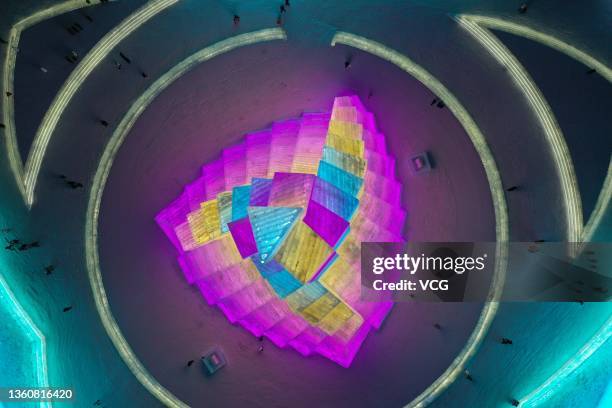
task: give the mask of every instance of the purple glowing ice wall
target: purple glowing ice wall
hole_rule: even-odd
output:
[[[392,307],[391,303],[361,302],[360,297],[360,243],[366,241],[400,241],[406,213],[400,207],[400,184],[394,179],[394,159],[387,153],[384,136],[376,130],[373,115],[367,111],[356,96],[335,98],[332,113],[307,113],[299,119],[276,123],[268,130],[247,135],[242,143],[224,150],[220,158],[203,166],[201,176],[186,187],[180,197],[158,214],[155,219],[179,252],[179,262],[189,283],[197,286],[209,304],[218,306],[232,323],[238,323],[257,336],[265,336],[280,347],[291,346],[303,355],[318,353],[348,368],[371,328],[378,328]]]

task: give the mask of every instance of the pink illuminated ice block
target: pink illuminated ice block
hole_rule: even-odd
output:
[[[224,149],[219,159],[204,165],[199,178],[185,187],[184,192],[157,215],[156,221],[179,252],[179,263],[189,283],[197,286],[208,303],[219,307],[230,322],[240,325],[256,336],[265,336],[279,347],[291,347],[304,356],[319,354],[345,367],[349,367],[369,331],[379,328],[392,306],[391,302],[363,302],[360,298],[360,243],[367,241],[401,241],[406,213],[400,206],[401,186],[395,178],[395,161],[387,152],[384,136],[376,129],[374,117],[356,96],[335,97],[331,113],[304,113],[301,118],[275,123],[270,129],[249,134],[242,143]]]

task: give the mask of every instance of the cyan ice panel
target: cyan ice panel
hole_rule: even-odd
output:
[[[302,283],[293,277],[293,275],[283,269],[282,271],[274,273],[267,278],[268,281],[279,297],[284,298],[302,286]]]
[[[330,164],[325,162],[320,162],[317,175],[340,189],[353,196],[357,197],[364,180],[356,176]]]
[[[247,208],[249,204],[251,192],[251,185],[247,185],[243,186],[234,187],[232,191],[232,214],[231,218],[233,222],[247,216]]]
[[[280,245],[301,212],[301,208],[277,207],[249,207],[248,212],[257,246],[260,258],[265,262],[274,255]]]
[[[349,221],[352,217],[359,204],[359,200],[353,196],[340,189],[334,185],[318,177],[316,177],[312,193],[311,200],[315,201],[346,220]]]

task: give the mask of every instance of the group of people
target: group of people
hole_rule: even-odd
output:
[[[284,16],[287,12],[290,6],[290,0],[284,0],[284,2],[280,5],[279,9],[279,13],[276,20],[276,25],[281,26],[283,23],[283,18]],[[233,22],[236,27],[240,22],[240,17],[238,14],[234,14],[233,17]]]
[[[7,244],[5,247],[6,250],[13,251],[17,251],[21,252],[23,251],[27,251],[33,248],[40,248],[40,241],[24,242],[17,238],[13,239],[7,240]],[[51,275],[56,268],[54,264],[48,264],[43,269],[46,275]],[[74,308],[70,305],[63,308],[64,313],[68,312]],[[6,233],[11,231],[10,227],[1,230],[1,232]]]
[[[132,64],[132,60],[123,52],[119,52],[119,58],[113,58],[112,61],[113,65],[119,70],[121,70],[123,65],[120,61],[121,60],[128,64]],[[79,22],[74,22],[66,28],[67,32],[71,35],[76,35],[85,29],[83,27]],[[79,58],[79,54],[74,48],[69,54],[65,55],[65,60],[72,64],[76,64]],[[87,19],[91,24],[94,20],[89,14],[83,13],[84,18]],[[139,74],[144,78],[148,78],[148,74],[141,69],[139,69]],[[40,66],[40,70],[43,72],[48,72],[46,67]]]
[[[35,241],[27,243],[22,241],[18,239],[12,239],[7,241],[7,246],[5,246],[5,249],[11,251],[20,251],[18,252],[26,251],[33,248],[37,248],[41,246],[40,245],[39,241]]]

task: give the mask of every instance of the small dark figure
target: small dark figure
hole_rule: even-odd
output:
[[[534,241],[536,243],[540,243],[547,242],[545,240],[541,239]]]
[[[13,95],[12,92],[7,91],[6,94],[7,97],[9,97]]]
[[[438,103],[439,99],[436,97],[431,101],[430,106],[436,105],[434,104]]]
[[[262,353],[264,349],[264,346],[262,345],[261,344],[258,348],[258,353]]]
[[[60,179],[65,180],[68,178],[63,174],[59,174],[58,177]]]
[[[84,14],[84,16],[89,22],[93,22],[93,18],[87,14]]]
[[[277,26],[281,26],[282,24],[282,18],[280,15],[277,17],[276,24]]]
[[[104,120],[100,120],[99,122],[102,126],[107,127],[109,126],[109,123],[108,122]]]
[[[290,5],[290,0],[285,0],[285,6],[289,7]]]
[[[16,245],[20,244],[20,240],[16,239],[13,239],[9,241],[7,247],[6,245],[5,249],[10,250],[16,250]]]
[[[508,188],[505,190],[508,192],[516,191],[518,188],[518,186],[512,186]]]
[[[584,301],[582,300],[576,300],[576,302],[580,304],[582,306],[584,303]]]
[[[35,242],[28,243],[24,243],[19,246],[18,250],[21,251],[25,251],[31,249],[31,248],[40,247],[40,243],[37,241],[33,241]]]
[[[187,367],[191,367],[193,365],[194,361],[193,358],[191,361],[190,359],[187,363]]]
[[[593,290],[596,292],[603,293],[607,293],[608,291],[609,290],[603,287],[599,286],[600,287],[593,287]]]
[[[4,44],[8,44],[8,43],[4,38],[0,38],[0,43]]]
[[[6,127],[4,123],[0,123],[0,128],[3,129]]]
[[[436,105],[437,107],[441,109],[445,107],[445,105],[443,101],[441,100],[439,100]]]
[[[259,336],[258,339],[259,342],[263,342],[264,338],[264,336]]]
[[[522,3],[524,4],[521,4],[518,10],[520,14],[525,14],[527,12],[528,6],[526,3]]]
[[[284,4],[280,6],[280,13],[285,13],[286,11],[285,5]]]
[[[53,265],[48,265],[44,268],[46,276],[47,275],[51,275],[54,270],[55,270],[55,266]]]
[[[83,188],[83,184],[79,182],[72,181],[68,181],[66,182],[69,187],[73,189]]]
[[[593,69],[589,69],[587,72],[588,76],[589,75],[593,74],[597,72],[596,69],[592,68]]]
[[[238,25],[240,21],[240,17],[239,16],[235,14],[233,17],[233,21],[234,25]]]
[[[442,328],[442,326],[438,323],[436,323],[432,326],[438,330],[441,330]]]
[[[474,382],[474,380],[469,371],[470,370],[465,370],[464,373],[466,379],[471,382]]]
[[[78,33],[83,29],[81,25],[77,23],[75,23],[66,29],[72,35],[74,35]]]
[[[129,64],[131,64],[131,59],[126,56],[126,55],[121,52],[119,54],[122,59]]]
[[[121,70],[122,66],[121,63],[120,63],[117,61],[113,59],[113,63],[115,67],[119,70]]]
[[[101,399],[100,401],[99,399],[95,401],[93,405],[96,406],[97,406],[101,405],[102,401],[101,403]]]
[[[76,62],[78,59],[78,54],[74,51],[72,51],[69,55],[65,56],[65,58],[68,62],[72,63],[76,63]]]
[[[140,71],[141,76],[146,79],[147,77],[148,79],[148,74],[143,71]]]
[[[518,407],[520,403],[519,401],[515,399],[511,399],[510,402],[512,406],[517,407]]]
[[[507,345],[511,345],[513,344],[512,340],[511,340],[507,338],[501,338],[501,344]]]
[[[66,306],[68,307],[64,307],[63,310],[64,313],[69,311],[72,310],[73,306]]]

